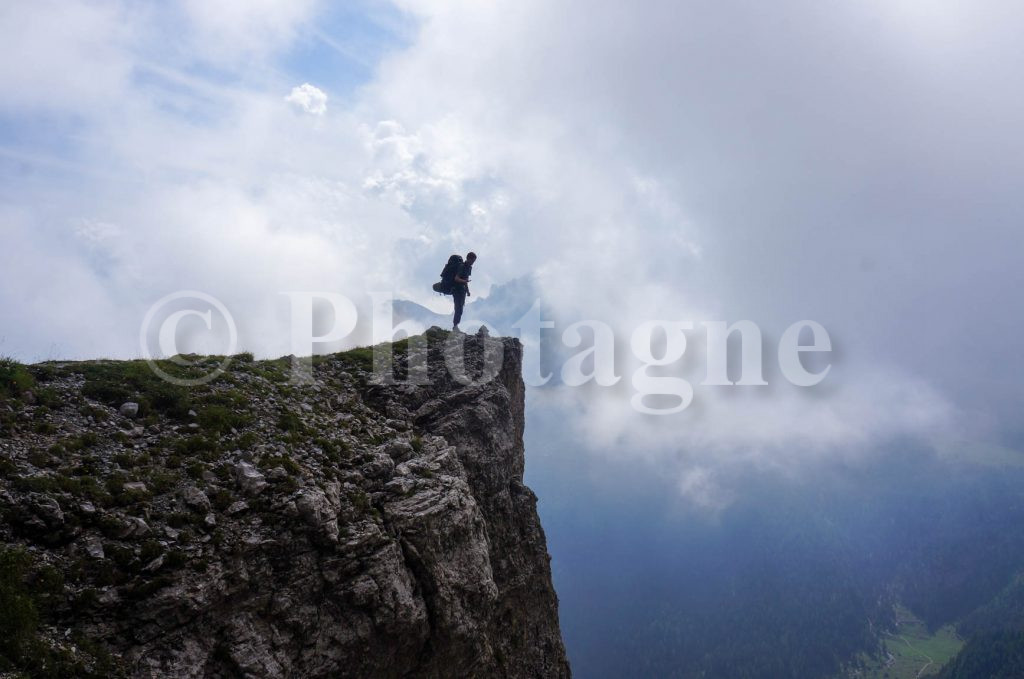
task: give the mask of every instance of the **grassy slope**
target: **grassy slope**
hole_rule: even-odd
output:
[[[910,612],[901,608],[898,611],[898,628],[895,634],[887,636],[883,642],[892,660],[887,664],[876,659],[866,660],[867,668],[860,676],[872,679],[907,679],[935,675],[960,649],[964,643],[956,634],[952,625],[942,627],[933,634],[929,633],[923,623]]]

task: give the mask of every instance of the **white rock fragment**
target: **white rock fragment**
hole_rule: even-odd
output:
[[[226,513],[230,515],[236,514],[248,509],[248,504],[244,501],[240,500],[234,502],[227,508]]]
[[[243,461],[236,464],[235,469],[235,475],[237,483],[244,492],[251,495],[255,495],[259,493],[266,487],[267,483],[263,475],[253,465]]]
[[[211,504],[208,496],[195,486],[186,486],[181,493],[181,497],[187,507],[200,512],[209,512],[211,508]]]
[[[101,559],[105,558],[104,550],[101,541],[97,538],[93,537],[86,540],[85,547],[86,553],[91,557],[95,559]]]

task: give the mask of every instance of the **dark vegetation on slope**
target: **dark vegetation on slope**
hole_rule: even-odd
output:
[[[629,480],[629,470],[590,489],[587,468],[574,472],[557,452],[568,442],[550,439],[555,424],[537,421],[546,414],[531,411],[531,430],[545,432],[528,443],[546,469],[533,468],[531,482],[545,498],[544,520],[551,542],[567,645],[578,674],[590,677],[654,676],[677,677],[853,677],[861,652],[885,657],[882,641],[896,630],[896,605],[902,605],[926,620],[931,630],[971,619],[972,612],[991,601],[1024,565],[1024,467],[950,463],[911,443],[876,458],[849,465],[809,463],[796,475],[723,467],[717,480],[732,494],[729,506],[717,511],[695,510],[679,500],[677,488],[669,482],[640,494]],[[1012,622],[1024,613],[1016,604],[991,613],[995,620]],[[555,488],[544,485],[547,479],[581,479]],[[963,625],[959,634],[968,641],[972,633]]]
[[[544,541],[531,492],[523,484],[521,348],[513,339],[464,338],[471,374],[485,342],[499,343],[508,363],[497,379],[483,386],[464,386],[444,377],[442,355],[449,333],[429,331],[431,383],[422,387],[381,386],[371,380],[372,352],[368,347],[311,359],[312,384],[291,383],[291,357],[257,362],[248,353],[234,357],[229,369],[210,384],[186,388],[160,380],[143,361],[51,362],[27,366],[0,360],[0,671],[33,676],[408,676],[568,676]],[[191,367],[160,360],[160,369],[188,379],[207,374],[223,358],[189,356]],[[403,374],[408,342],[391,344],[399,379]]]

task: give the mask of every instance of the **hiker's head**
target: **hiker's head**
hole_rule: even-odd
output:
[[[477,255],[473,252],[469,252],[466,257],[466,261],[471,264],[477,259]]]

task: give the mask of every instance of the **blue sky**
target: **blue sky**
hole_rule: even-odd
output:
[[[271,58],[253,65],[189,53],[187,41],[177,37],[195,29],[186,9],[174,4],[157,3],[143,4],[98,3],[119,10],[119,18],[133,18],[148,25],[139,27],[138,36],[129,40],[126,80],[139,90],[201,98],[202,87],[236,87],[257,90],[272,87],[280,81],[308,82],[330,93],[337,105],[351,104],[358,88],[372,79],[377,64],[389,52],[407,46],[417,27],[413,17],[386,2],[359,2],[319,5],[315,20],[296,28],[288,41]],[[73,107],[18,107],[17,102],[0,112],[0,144],[9,157],[31,155],[57,160],[76,160],[76,138],[89,130]],[[42,3],[43,11],[20,11],[17,2],[7,8],[4,18],[7,30],[19,31],[19,22],[47,21],[46,3]],[[199,122],[213,115],[197,100],[190,105],[166,110]],[[31,48],[13,56],[16,64],[34,59]],[[37,44],[33,49],[45,50],[45,44]]]
[[[414,20],[394,7],[379,2],[371,3],[341,3],[329,9],[329,13],[283,58],[283,67],[296,78],[313,83],[320,83],[342,101],[351,97],[358,86],[370,80],[379,61],[390,51],[408,46],[416,27]]]

